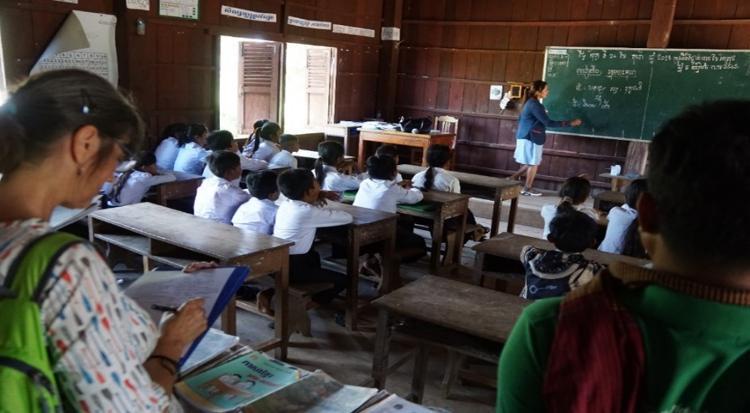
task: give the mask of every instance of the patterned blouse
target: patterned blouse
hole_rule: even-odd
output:
[[[60,389],[69,404],[84,412],[160,412],[169,407],[170,399],[161,386],[152,381],[142,365],[154,349],[158,336],[158,330],[147,314],[119,290],[113,273],[93,247],[87,244],[76,244],[61,254],[54,266],[53,273],[45,289],[47,296],[41,308],[44,327],[53,345],[49,352]],[[0,284],[4,281],[11,264],[24,245],[49,230],[48,223],[38,219],[0,223]]]

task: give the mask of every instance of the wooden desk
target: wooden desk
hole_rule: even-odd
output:
[[[450,149],[455,147],[456,135],[443,133],[431,134],[416,134],[403,132],[389,131],[365,130],[360,129],[359,141],[358,162],[359,169],[364,171],[365,164],[367,156],[366,151],[366,143],[371,142],[416,147],[422,149],[422,166],[427,166],[427,150],[430,145],[435,144],[447,145]],[[450,164],[450,168],[454,163],[455,150],[453,151],[453,155]]]
[[[449,173],[459,179],[460,183],[464,185],[476,186],[489,189],[492,193],[490,199],[494,199],[490,236],[494,236],[498,233],[501,216],[502,201],[511,200],[508,223],[507,226],[507,232],[513,232],[518,205],[518,198],[521,192],[522,184],[518,181],[454,171],[449,171]],[[405,176],[411,177],[427,169],[426,167],[407,164],[402,164],[398,166],[398,171]]]
[[[357,152],[358,137],[359,135],[358,129],[361,127],[361,123],[347,124],[337,124],[327,124],[324,129],[325,139],[328,140],[340,141],[344,147],[346,155],[356,156]]]
[[[393,258],[395,242],[397,215],[390,213],[329,201],[326,208],[344,211],[352,215],[354,219],[352,223],[347,226],[347,275],[349,279],[349,284],[347,290],[347,301],[346,324],[350,330],[356,330],[358,310],[359,262],[361,248],[369,245],[379,243],[383,270],[383,292],[389,292],[394,284],[393,276],[395,272],[393,266]],[[318,233],[321,237],[327,238],[327,231],[319,228]]]
[[[603,173],[598,175],[600,177],[612,180],[611,181],[611,191],[619,192],[625,185],[637,179],[641,179],[645,177],[638,175],[633,176],[631,175],[612,175],[608,173]]]
[[[313,160],[316,160],[320,157],[317,151],[301,149],[291,154],[297,158]],[[352,160],[357,159],[353,156],[345,155],[344,158],[346,160]]]
[[[435,274],[438,270],[440,259],[440,248],[443,238],[445,221],[449,219],[458,217],[460,222],[459,226],[456,230],[458,239],[452,252],[446,251],[446,255],[451,254],[452,261],[455,265],[460,264],[461,252],[463,248],[463,235],[465,232],[469,196],[467,195],[446,192],[434,191],[423,192],[424,197],[422,202],[427,203],[434,204],[435,208],[428,211],[421,211],[408,208],[408,205],[398,207],[398,212],[401,214],[433,220],[432,239],[432,243],[430,261],[430,272]]]
[[[165,206],[169,200],[191,197],[195,196],[197,189],[201,184],[204,178],[204,176],[180,173],[175,181],[163,183],[155,186],[152,188],[155,193],[154,199],[155,203]]]
[[[444,278],[427,275],[372,302],[378,309],[378,318],[372,374],[376,388],[384,388],[387,376],[391,368],[388,363],[390,335],[389,319],[393,315],[446,328],[453,331],[497,343],[504,343],[509,336],[515,322],[523,309],[529,302],[519,297]],[[419,399],[424,381],[419,375],[423,375],[426,370],[426,356],[421,361],[419,355],[415,368],[415,376],[412,382],[412,391]]]
[[[275,274],[278,311],[276,315],[275,339],[255,347],[263,352],[276,347],[276,357],[286,359],[289,334],[288,330],[289,247],[294,243],[274,237],[241,229],[150,203],[140,203],[132,205],[98,211],[89,216],[89,237],[92,242],[99,240],[115,245],[142,256],[144,260],[144,270],[148,270],[152,261],[175,265],[179,265],[198,260],[215,260],[223,264],[247,266],[251,268],[251,279],[271,273]],[[236,334],[236,310],[234,299],[222,315],[222,328],[229,334]]]
[[[486,255],[494,256],[516,261],[520,261],[520,255],[523,248],[527,245],[531,245],[537,248],[550,250],[555,248],[551,242],[542,239],[521,235],[509,233],[502,233],[492,238],[473,246],[476,253],[475,260],[475,283],[479,284],[484,271],[484,260]],[[594,249],[587,249],[583,251],[584,257],[597,262],[601,264],[608,265],[615,261],[619,261],[638,266],[643,266],[651,262],[648,260],[642,259],[599,251]]]

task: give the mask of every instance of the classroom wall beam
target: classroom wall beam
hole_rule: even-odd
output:
[[[383,118],[387,120],[394,120],[398,77],[397,72],[400,52],[398,47],[402,41],[382,40],[382,46],[379,64],[378,91],[378,96],[376,108],[376,112]],[[383,27],[392,27],[401,28],[402,24],[403,8],[403,0],[384,0],[383,5]]]

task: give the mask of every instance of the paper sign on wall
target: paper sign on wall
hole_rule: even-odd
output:
[[[382,27],[381,32],[381,40],[388,41],[400,41],[400,28],[396,27]]]
[[[287,24],[293,26],[301,27],[305,28],[321,30],[331,30],[332,24],[331,22],[325,21],[309,20],[291,16],[288,16]]]
[[[115,28],[117,20],[113,15],[93,13],[80,11],[72,11],[54,37],[32,69],[31,74],[54,70],[76,68],[86,70],[97,74],[109,80],[112,84],[117,85],[118,81],[118,71],[115,41]]]
[[[199,20],[199,0],[159,0],[159,15],[163,16],[176,17],[194,20]]]
[[[150,10],[150,0],[126,0],[126,6],[128,9],[137,10],[143,10],[147,11]]]
[[[375,31],[372,29],[363,28],[345,25],[333,24],[333,32],[336,33],[346,34],[374,38],[375,36]]]
[[[271,23],[275,23],[277,20],[276,14],[272,13],[267,13],[257,12],[249,10],[223,5],[221,9],[221,14],[224,15],[247,20],[256,21],[266,22]]]

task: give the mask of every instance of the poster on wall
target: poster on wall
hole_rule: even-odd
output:
[[[199,0],[159,0],[159,15],[162,16],[175,17],[193,20],[199,20]]]
[[[32,69],[31,74],[54,70],[76,68],[86,70],[97,74],[107,79],[116,86],[118,82],[118,69],[115,39],[115,29],[117,18],[113,15],[76,11],[72,11],[54,37]]]

